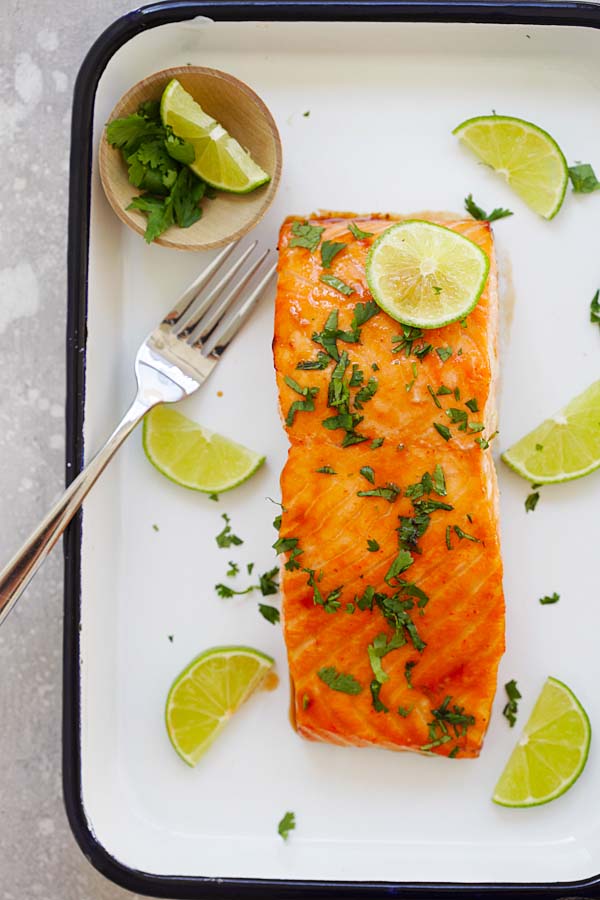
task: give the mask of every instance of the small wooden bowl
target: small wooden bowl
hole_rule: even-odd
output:
[[[233,194],[219,191],[215,198],[202,201],[203,217],[187,229],[173,226],[153,242],[181,250],[208,250],[233,242],[245,234],[261,220],[274,199],[280,181],[282,152],[278,129],[266,105],[248,86],[231,75],[209,68],[186,66],[162,70],[138,82],[124,95],[111,113],[110,120],[132,114],[144,100],[159,100],[165,87],[172,78],[176,78],[210,116],[214,118],[249,151],[254,159],[271,177],[271,181],[248,194]],[[114,211],[123,222],[143,236],[146,226],[146,217],[138,210],[126,210],[132,198],[140,193],[128,180],[127,168],[120,151],[109,144],[104,130],[100,143],[99,158],[100,177],[106,196]]]

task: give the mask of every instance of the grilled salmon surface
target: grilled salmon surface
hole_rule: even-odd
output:
[[[497,669],[504,647],[504,616],[496,476],[489,445],[496,427],[494,391],[496,377],[497,281],[492,234],[488,223],[427,213],[423,218],[448,226],[478,244],[490,257],[489,281],[477,305],[465,321],[425,332],[402,326],[374,305],[365,279],[365,261],[373,237],[354,237],[348,223],[375,236],[400,217],[330,215],[308,219],[309,230],[302,220],[290,218],[281,226],[275,323],[274,354],[281,412],[291,444],[281,478],[283,513],[276,547],[282,555],[283,620],[292,684],[292,710],[296,728],[305,738],[340,744],[428,752],[446,756],[473,757],[479,755],[496,687]],[[326,269],[323,265],[323,242],[345,243]]]

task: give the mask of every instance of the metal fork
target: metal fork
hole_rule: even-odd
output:
[[[183,293],[175,305],[141,345],[135,359],[137,394],[130,408],[102,448],[74,480],[27,541],[0,573],[0,620],[1,624],[62,534],[86,496],[117,450],[149,409],[160,403],[172,403],[192,394],[205,382],[234,337],[249,317],[275,272],[276,265],[264,265],[270,250],[256,256],[257,244],[255,240],[227,269],[223,265],[238,247],[238,243],[227,246]]]

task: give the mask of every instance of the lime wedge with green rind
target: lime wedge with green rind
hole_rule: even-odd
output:
[[[495,788],[492,799],[499,805],[522,808],[544,804],[564,794],[578,778],[583,770],[588,756],[591,739],[591,726],[586,712],[572,691],[563,682],[549,676],[520,737]]]
[[[438,328],[463,318],[474,308],[484,289],[489,269],[489,258],[474,242],[448,228],[422,220],[406,220],[390,227],[380,234],[371,247],[366,261],[366,279],[373,297],[380,307],[394,319],[406,325],[426,329]]]
[[[222,493],[239,485],[251,477],[264,462],[265,457],[192,421],[168,405],[158,405],[145,415],[143,427],[143,447],[149,461],[165,476],[183,487],[207,493]]]
[[[558,144],[547,132],[530,122],[515,117],[491,115],[471,118],[458,125],[453,131],[481,160],[499,173],[531,209],[546,219],[552,219],[558,212],[563,202],[569,178],[567,162]]]
[[[269,181],[270,177],[252,158],[250,154],[213,118],[206,114],[201,107],[176,79],[172,79],[164,90],[161,100],[161,118],[164,124],[170,126],[176,135],[192,144],[195,152],[195,161],[189,166],[200,178],[216,189],[239,194],[249,193]]]
[[[563,482],[582,477],[600,467],[600,381],[597,381],[567,404],[561,411],[545,421],[502,454],[503,461],[526,480],[541,484]]]
[[[260,686],[274,665],[274,660],[269,656],[251,647],[218,647],[207,650],[192,661],[173,682],[168,694],[165,713],[167,731],[172,744],[179,756],[191,767],[195,766],[226,725],[233,714]]]

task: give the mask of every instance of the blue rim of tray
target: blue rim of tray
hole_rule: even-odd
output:
[[[382,0],[371,2],[332,2],[253,0],[249,2],[197,2],[193,0],[167,0],[136,9],[117,20],[96,39],[81,65],[74,88],[71,142],[68,241],[68,307],[66,345],[67,389],[66,484],[81,471],[83,457],[88,257],[94,103],[98,82],[109,60],[121,46],[145,29],[202,16],[218,21],[385,21],[554,25],[600,28],[600,4],[564,2],[453,2],[389,2]],[[315,881],[159,876],[127,867],[114,858],[95,837],[86,818],[82,796],[81,767],[80,624],[82,523],[81,512],[66,531],[64,541],[65,574],[63,676],[63,793],[70,826],[83,853],[103,875],[132,892],[163,898],[254,900],[292,900],[308,894],[311,898],[375,900],[386,897],[436,900],[492,898],[600,898],[600,876],[575,882],[518,884],[514,883],[467,884],[432,882],[405,883]]]

